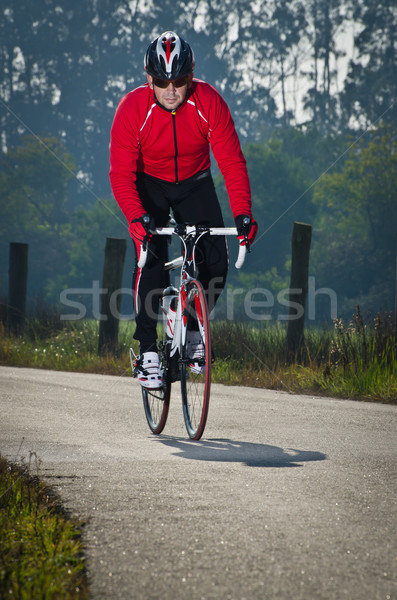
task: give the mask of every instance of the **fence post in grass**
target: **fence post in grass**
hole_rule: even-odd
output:
[[[28,261],[28,244],[22,243],[10,243],[9,264],[9,283],[7,307],[7,327],[10,332],[18,335],[22,333],[25,325],[27,289]]]
[[[396,273],[395,292],[395,338],[397,342],[397,234],[396,237]]]
[[[101,295],[101,318],[99,328],[98,354],[103,355],[109,353],[113,353],[117,350],[118,338],[119,319],[121,304],[121,297],[122,277],[127,244],[126,239],[108,238],[106,240],[102,287],[104,292]]]
[[[287,335],[287,355],[289,360],[296,360],[301,361],[303,357],[304,339],[304,328],[306,305],[306,301],[308,289],[309,259],[312,229],[311,225],[297,222],[294,222],[291,242],[292,252],[292,256],[289,299],[289,309]]]
[[[394,302],[394,336],[397,342],[397,234],[396,236],[396,288]]]

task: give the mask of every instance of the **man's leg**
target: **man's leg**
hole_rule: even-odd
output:
[[[148,244],[148,252],[146,265],[142,268],[137,267],[141,248],[139,244],[135,243],[136,251],[136,262],[132,285],[133,289],[136,318],[136,330],[134,336],[140,343],[140,354],[150,351],[157,352],[156,345],[157,335],[156,331],[159,307],[162,291],[168,284],[169,274],[164,271],[163,266],[168,256],[168,242],[166,237],[153,236]],[[156,227],[167,225],[169,213],[169,206],[160,182],[142,174],[137,177],[137,189],[146,212],[154,218]]]
[[[164,263],[167,259],[167,239],[159,236],[153,236],[148,245],[148,255],[147,264],[142,268],[138,267],[138,261],[140,249],[136,247],[136,253],[137,259],[133,279],[133,286],[134,301],[136,316],[136,328],[134,336],[140,343],[140,354],[149,351],[156,351],[156,345],[157,335],[156,331],[159,307],[162,291],[166,287],[168,274],[167,275],[163,268]]]

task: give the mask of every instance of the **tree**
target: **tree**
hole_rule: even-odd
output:
[[[79,165],[79,177],[100,193],[109,192],[108,173],[108,148],[110,127],[116,106],[121,97],[143,73],[142,60],[137,61],[131,58],[138,54],[142,57],[151,23],[144,11],[124,0],[82,3],[77,0],[69,0],[66,7],[53,0],[44,0],[33,2],[4,0],[3,17],[0,21],[0,73],[2,150],[18,144],[21,134],[34,131],[38,136],[54,135],[63,140]],[[141,26],[146,17],[147,28]],[[140,48],[141,36],[145,41]]]
[[[74,164],[71,156],[56,138],[46,138],[40,141],[33,137],[29,136],[23,139],[20,146],[12,148],[0,158],[0,196],[2,207],[2,216],[0,227],[1,253],[3,257],[8,256],[8,244],[17,241],[30,244],[29,259],[29,286],[30,294],[36,294],[43,291],[48,280],[63,269],[66,250],[65,227],[69,220],[70,199],[69,184],[74,172]],[[4,285],[7,280],[7,265],[5,260],[2,265],[0,277]]]
[[[395,284],[395,243],[397,216],[396,190],[397,186],[397,152],[396,131],[391,126],[380,128],[368,135],[369,141],[362,140],[351,148],[349,155],[341,171],[326,175],[320,181],[315,188],[313,200],[318,208],[318,216],[314,229],[313,266],[320,284],[332,288],[337,292],[341,309],[350,315],[358,303],[363,310],[392,310]]]
[[[309,40],[313,51],[313,68],[308,74],[312,84],[305,97],[304,108],[310,111],[315,125],[323,131],[335,130],[339,120],[337,97],[331,88],[337,76],[336,64],[343,53],[336,48],[337,33],[344,20],[342,13],[343,0],[310,0],[307,11],[310,28]]]
[[[290,243],[293,220],[312,222],[311,206],[310,177],[300,158],[285,153],[282,140],[274,134],[269,141],[263,144],[254,143],[247,144],[244,149],[250,179],[254,217],[258,220],[259,232],[251,255],[244,266],[244,274],[239,275],[231,269],[229,276],[233,283],[247,283],[247,274],[252,285],[266,285],[273,293],[278,293],[281,281],[287,283],[289,275],[287,264],[290,258]],[[232,225],[226,193],[219,177],[217,183],[217,190],[222,202],[223,213]],[[236,250],[231,248],[232,253]]]
[[[8,243],[17,241],[29,244],[29,297],[40,295],[57,304],[61,290],[70,287],[91,288],[94,280],[101,281],[106,237],[129,237],[125,221],[115,201],[98,199],[94,205],[87,207],[82,206],[72,209],[69,184],[74,172],[74,161],[56,138],[46,138],[40,141],[28,135],[17,148],[11,148],[0,160],[0,196],[2,208],[2,219],[0,223],[0,247],[2,257],[8,257]],[[7,289],[8,264],[5,259],[1,264],[0,282],[2,289]],[[130,285],[131,277],[127,275],[126,286]]]
[[[357,52],[357,58],[351,61],[342,98],[345,125],[366,127],[371,123],[378,123],[380,119],[389,123],[397,121],[397,7],[394,0],[385,0],[381,3],[374,0],[356,1],[354,17],[360,25],[360,32],[354,41]]]
[[[284,125],[288,125],[294,117],[291,110],[287,105],[286,93],[286,85],[288,80],[291,76],[295,78],[298,70],[297,66],[299,58],[298,54],[302,33],[305,29],[307,25],[304,5],[300,2],[292,2],[289,0],[283,0],[275,4],[272,19],[272,48],[278,74],[278,80],[281,85],[282,109],[282,118]],[[291,63],[293,68],[291,73]]]

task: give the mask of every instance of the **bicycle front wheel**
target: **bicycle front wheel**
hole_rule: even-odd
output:
[[[206,424],[209,406],[211,378],[211,346],[209,312],[204,290],[200,282],[193,280],[186,285],[186,301],[183,313],[183,317],[186,328],[186,336],[181,348],[181,386],[184,420],[189,437],[194,440],[199,440],[203,434]]]

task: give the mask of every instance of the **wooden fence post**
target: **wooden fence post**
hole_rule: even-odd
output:
[[[103,292],[101,296],[101,317],[99,329],[98,352],[100,356],[110,352],[114,353],[117,349],[118,339],[119,318],[121,303],[121,297],[122,277],[127,244],[126,239],[108,238],[106,240],[104,265],[103,270]]]
[[[9,331],[15,334],[22,334],[25,324],[26,308],[27,286],[28,264],[28,244],[20,243],[10,243],[9,266],[9,284],[7,310],[7,326]]]
[[[395,291],[395,312],[394,317],[395,315],[395,338],[397,342],[397,234],[396,236],[396,272]]]
[[[291,242],[292,252],[289,304],[289,316],[287,332],[287,355],[290,360],[302,360],[302,352],[304,345],[304,329],[306,302],[308,287],[309,261],[312,227],[307,224],[294,222]]]

